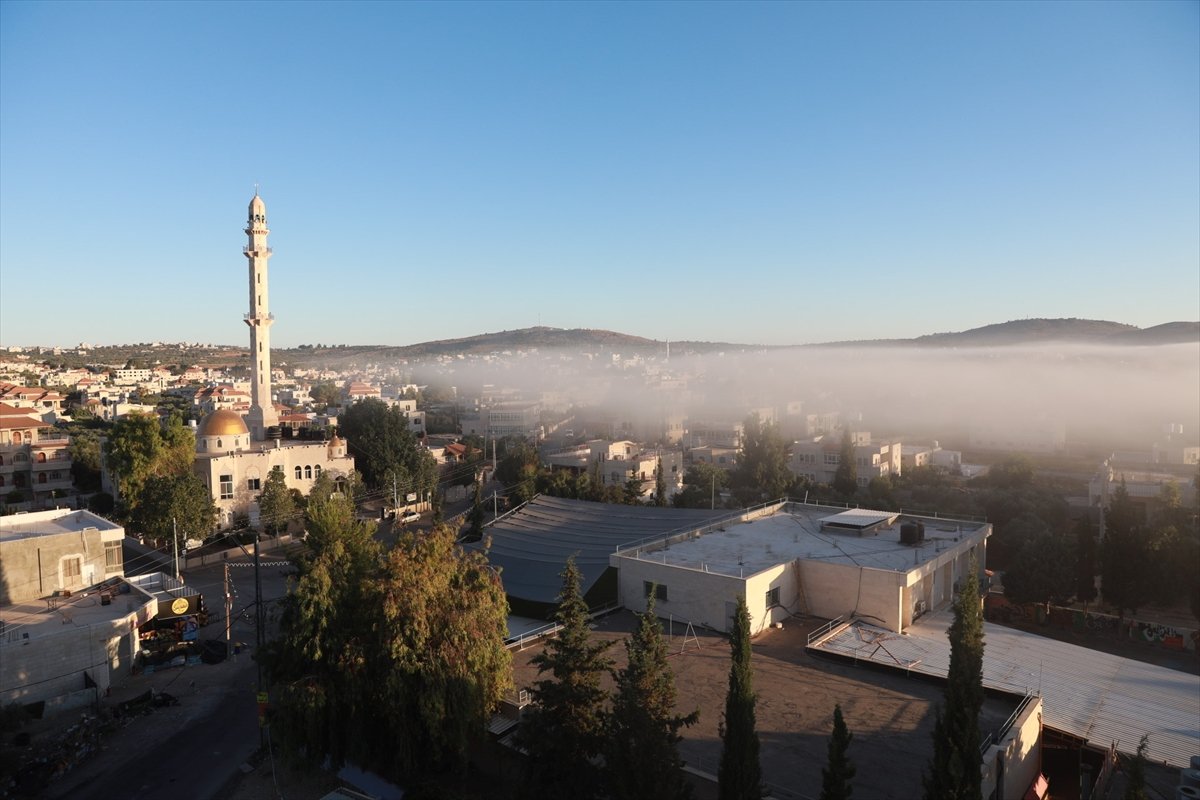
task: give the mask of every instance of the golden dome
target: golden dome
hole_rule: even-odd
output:
[[[198,436],[238,435],[250,433],[241,415],[231,410],[223,409],[210,414],[201,421]]]

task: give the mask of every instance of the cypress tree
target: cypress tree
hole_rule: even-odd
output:
[[[822,770],[822,789],[819,800],[849,800],[852,794],[851,782],[856,773],[856,768],[846,754],[853,737],[845,724],[840,705],[835,705],[832,731],[828,746],[828,766]]]
[[[1095,584],[1096,564],[1096,537],[1095,532],[1087,517],[1080,519],[1076,527],[1077,544],[1076,555],[1076,584],[1075,593],[1076,599],[1084,603],[1085,612],[1088,604],[1096,598],[1097,592]]]
[[[935,711],[934,756],[923,778],[926,800],[981,800],[981,766],[979,718],[984,696],[982,681],[983,631],[976,562],[973,556],[954,604],[954,620],[949,630],[951,651],[944,703]]]
[[[660,456],[657,462],[655,473],[654,505],[658,507],[665,507],[667,503],[665,482],[662,461]]]
[[[723,723],[721,727],[722,749],[718,778],[718,800],[758,800],[762,797],[761,768],[759,757],[759,740],[755,727],[755,709],[756,699],[752,686],[752,677],[749,614],[745,599],[739,596],[731,638],[732,661]]]
[[[839,463],[832,484],[832,488],[844,497],[851,498],[858,492],[857,473],[855,458],[855,452],[849,429],[843,430],[843,436],[840,449]]]
[[[684,777],[683,764],[677,749],[680,728],[694,724],[700,715],[697,710],[686,716],[675,715],[676,689],[659,620],[654,612],[654,594],[648,598],[646,612],[639,615],[639,627],[625,643],[629,664],[617,674],[612,710],[608,718],[605,759],[610,797],[616,800],[640,800],[644,798],[661,798],[665,800],[683,800],[691,796],[691,786]]]
[[[534,703],[527,711],[519,733],[519,742],[528,754],[525,790],[531,798],[559,797],[581,800],[597,797],[602,789],[600,772],[594,761],[601,751],[604,737],[603,706],[607,697],[600,684],[601,677],[609,671],[612,662],[603,655],[610,642],[589,643],[588,608],[580,592],[580,574],[572,556],[562,573],[563,587],[555,619],[562,628],[533,660],[541,675],[549,673],[549,677],[539,679],[530,690]]]

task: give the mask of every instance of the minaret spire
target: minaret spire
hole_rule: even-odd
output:
[[[275,411],[271,391],[270,327],[274,320],[269,308],[267,269],[272,250],[267,245],[268,230],[265,205],[258,193],[257,183],[254,196],[249,205],[248,220],[245,232],[248,237],[248,245],[242,250],[249,263],[249,292],[250,308],[244,319],[250,330],[251,400],[251,407],[245,419],[254,440],[265,440],[267,428],[278,426],[278,417]]]

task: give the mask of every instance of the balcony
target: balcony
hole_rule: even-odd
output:
[[[273,254],[273,248],[269,247],[264,247],[258,248],[247,246],[243,248],[243,252],[247,257],[269,256]]]
[[[261,321],[273,322],[275,318],[273,313],[269,313],[264,316],[260,316],[250,313],[244,314],[244,320],[249,323]]]

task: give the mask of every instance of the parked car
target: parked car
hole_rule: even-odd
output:
[[[407,523],[416,521],[420,519],[420,514],[414,511],[407,511],[400,515],[399,520],[403,523]]]

